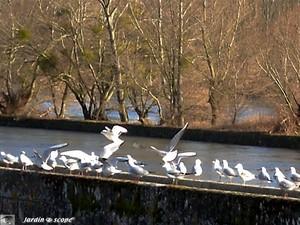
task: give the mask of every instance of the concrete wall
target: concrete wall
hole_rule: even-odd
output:
[[[260,132],[245,132],[223,131],[219,131],[200,129],[188,129],[183,136],[183,139],[187,140],[209,142],[213,142],[231,144],[247,145],[271,147],[277,147],[299,149],[300,143],[300,136],[294,136],[272,135]],[[11,126],[24,127],[48,129],[66,130],[88,132],[95,132],[99,133],[106,126],[111,126],[115,124],[107,122],[91,121],[65,120],[52,120],[44,119],[8,117],[0,116],[0,126]],[[121,124],[129,130],[128,135],[137,136],[163,138],[171,138],[179,129],[171,127],[147,126],[132,124]]]
[[[25,217],[39,217],[43,218],[50,217],[76,217],[72,224],[89,225],[97,224],[113,225],[117,224],[152,225],[164,225],[168,224],[183,225],[248,225],[252,224],[265,225],[273,224],[280,225],[293,225],[300,224],[300,200],[280,197],[273,197],[235,192],[227,192],[197,188],[177,187],[166,185],[159,185],[148,183],[136,183],[132,181],[62,175],[57,175],[38,172],[21,172],[15,169],[0,169],[0,214],[16,214],[16,224],[21,224]]]

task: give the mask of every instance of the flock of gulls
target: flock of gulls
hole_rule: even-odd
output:
[[[138,179],[143,176],[148,175],[149,171],[145,169],[145,163],[135,159],[130,155],[119,157],[113,156],[115,152],[119,150],[120,146],[125,142],[120,137],[122,134],[127,133],[127,129],[118,125],[116,125],[111,128],[106,127],[101,132],[111,143],[104,146],[99,155],[96,155],[93,151],[90,155],[81,150],[68,150],[64,151],[64,147],[68,146],[68,142],[52,146],[47,149],[41,154],[35,150],[33,156],[28,157],[23,150],[18,157],[8,153],[1,151],[1,159],[7,167],[13,164],[18,164],[22,166],[22,170],[27,170],[28,167],[35,166],[46,171],[54,171],[58,167],[68,169],[70,174],[74,171],[83,175],[86,172],[94,171],[99,176],[108,177],[123,171],[118,168],[118,164],[125,163],[128,169],[128,173]],[[288,178],[278,167],[274,168],[273,180],[265,167],[259,168],[259,173],[255,174],[243,168],[243,164],[239,163],[233,168],[229,166],[227,160],[222,160],[222,165],[220,160],[216,159],[212,163],[213,169],[219,177],[220,182],[222,178],[226,178],[231,182],[232,178],[239,177],[244,184],[249,181],[257,179],[261,185],[275,181],[278,187],[287,190],[292,190],[298,188],[300,183],[300,175],[294,167],[290,167],[290,173]],[[203,171],[201,165],[201,160],[197,157],[191,171],[188,171],[182,159],[196,156],[196,152],[179,152],[176,147],[188,125],[188,122],[180,131],[176,133],[167,146],[162,150],[150,145],[150,149],[160,155],[162,160],[162,167],[168,177],[172,179],[172,184],[176,184],[178,179],[191,175],[197,177],[201,176]]]

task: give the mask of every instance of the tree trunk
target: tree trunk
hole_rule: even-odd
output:
[[[178,37],[177,58],[177,63],[176,67],[177,73],[176,81],[175,104],[175,112],[176,112],[175,116],[176,120],[176,124],[179,126],[183,126],[184,124],[183,109],[183,96],[181,87],[182,85],[182,81],[181,72],[182,68],[183,42],[183,1],[179,0],[178,4],[178,11],[179,9],[178,16],[178,22],[179,26],[178,31]]]
[[[210,87],[209,94],[209,98],[208,103],[210,104],[211,110],[211,124],[212,126],[216,125],[218,117],[219,105],[218,95],[216,90],[212,87],[211,89]]]
[[[105,15],[106,21],[106,28],[108,32],[109,35],[110,47],[112,55],[113,66],[112,67],[115,79],[116,87],[117,100],[119,105],[119,110],[120,120],[123,122],[128,122],[128,115],[125,103],[125,98],[123,85],[122,80],[122,76],[121,69],[117,47],[115,35],[115,28],[113,24],[113,18],[114,20],[113,14],[111,14],[109,7],[110,6],[110,2],[107,3],[109,4],[101,4]]]

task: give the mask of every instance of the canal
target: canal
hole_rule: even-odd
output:
[[[229,162],[230,166],[234,167],[239,162],[243,164],[245,168],[257,174],[257,169],[264,165],[268,169],[272,169],[276,166],[283,170],[288,170],[291,165],[299,169],[300,151],[291,149],[261,147],[232,145],[200,142],[189,141],[181,140],[178,146],[179,152],[192,151],[197,152],[197,157],[182,159],[190,171],[196,158],[200,158],[202,162],[203,172],[202,176],[195,179],[208,180],[219,180],[212,168],[212,160],[217,158],[221,160],[226,158]],[[70,145],[65,150],[81,149],[88,153],[94,151],[97,155],[105,145],[110,143],[99,133],[95,133],[64,131],[39,129],[4,127],[0,127],[0,150],[16,155],[19,155],[21,151],[26,151],[30,156],[34,148],[40,153],[49,146],[67,141]],[[162,161],[160,157],[157,153],[150,150],[149,146],[153,145],[158,148],[162,148],[167,145],[169,140],[165,139],[151,138],[144,138],[125,135],[121,137],[126,141],[115,154],[117,156],[123,156],[129,154],[135,158],[146,162],[146,168],[153,173],[161,175],[165,173],[161,166]],[[241,181],[237,178],[232,181],[238,183]],[[252,184],[257,184],[256,180],[249,183]],[[126,170],[126,168],[121,166],[122,169]],[[271,176],[274,173],[270,171]],[[290,173],[285,171],[287,175]]]

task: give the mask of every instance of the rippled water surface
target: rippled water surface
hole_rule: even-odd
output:
[[[299,161],[300,163],[300,150],[296,150],[275,148],[269,148],[249,146],[228,145],[222,144],[187,141],[181,141],[178,147],[179,152],[189,151],[193,151],[197,152],[197,157],[201,159],[203,168],[203,174],[200,179],[216,180],[218,178],[212,169],[212,161],[216,158],[221,159],[227,159],[232,167],[240,161],[246,168],[257,174],[257,169],[264,165],[268,170],[276,166],[284,170],[292,166],[297,167],[300,171]],[[33,148],[41,152],[50,145],[66,142],[71,143],[65,150],[78,149],[82,149],[89,153],[93,151],[97,154],[103,147],[110,142],[103,137],[100,133],[89,133],[51,130],[23,128],[5,127],[0,127],[0,149],[13,154],[18,155],[22,150],[26,151],[28,155],[32,154]],[[164,174],[161,165],[161,158],[157,153],[149,150],[150,145],[162,148],[167,144],[169,140],[163,139],[132,137],[125,135],[121,138],[125,140],[125,143],[115,155],[123,155],[130,154],[136,159],[145,161],[147,163],[146,168],[152,172],[159,174]],[[183,160],[190,170],[196,157]]]

